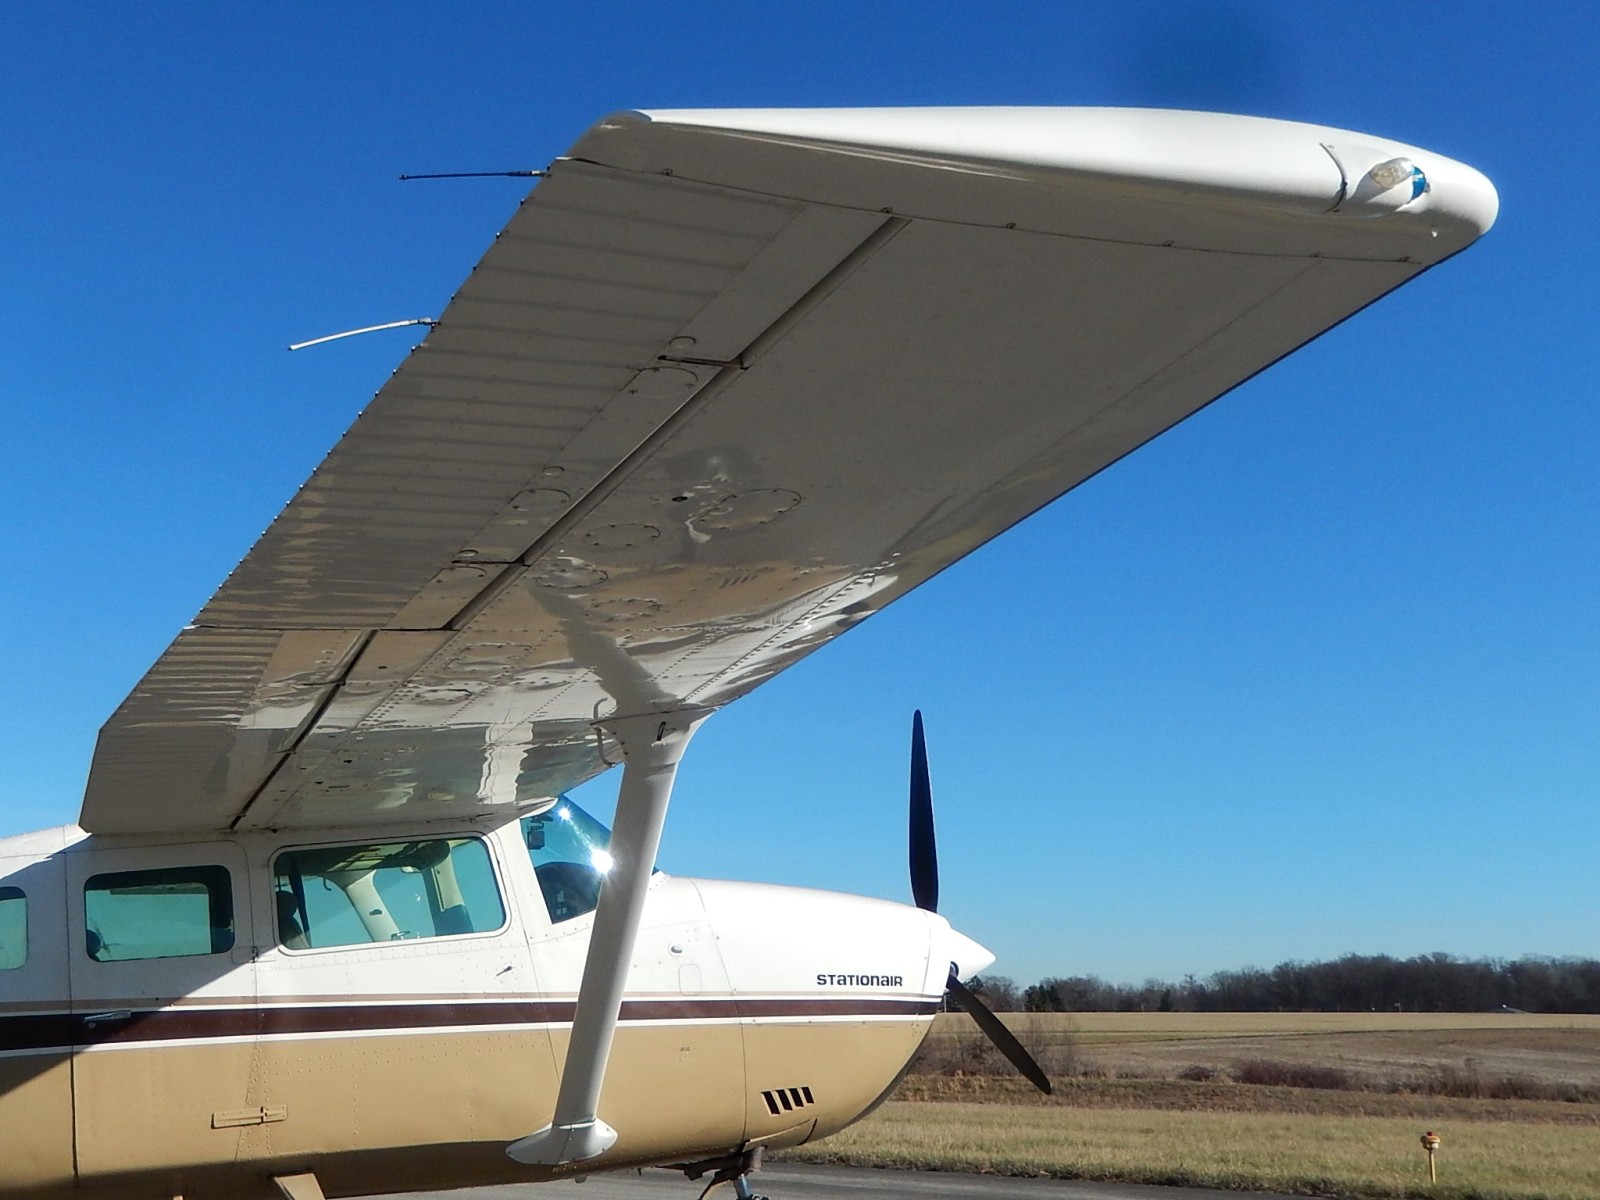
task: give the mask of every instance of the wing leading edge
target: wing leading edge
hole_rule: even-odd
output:
[[[603,770],[615,756],[591,725],[596,716],[726,704],[1331,325],[1466,245],[1494,221],[1495,192],[1474,170],[1416,149],[1334,130],[1257,119],[1119,110],[964,110],[623,113],[597,124],[536,188],[412,354],[200,613],[101,730],[80,823],[94,832],[194,831],[478,817],[538,802]]]

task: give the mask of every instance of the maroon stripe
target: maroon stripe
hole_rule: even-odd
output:
[[[576,1005],[574,1000],[501,1002],[260,1007],[213,1009],[185,1007],[130,1011],[124,1018],[102,1009],[92,1014],[35,1014],[0,1017],[0,1051],[79,1048],[93,1045],[165,1040],[461,1027],[513,1024],[571,1023]],[[938,1010],[939,1003],[927,1000],[686,998],[682,999],[624,1001],[621,1021],[658,1021],[782,1017],[927,1015]]]
[[[0,1017],[0,1050],[26,1050],[50,1048],[70,1048],[81,1025],[81,1018],[66,1014],[34,1014],[30,1015]]]

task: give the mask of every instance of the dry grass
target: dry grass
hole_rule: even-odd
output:
[[[1439,1197],[1448,1200],[1591,1200],[1600,1195],[1600,1126],[1501,1122],[1433,1123],[1443,1138],[1440,1183],[1428,1185],[1417,1120],[1405,1118],[1093,1109],[1057,1105],[937,1104],[897,1101],[836,1137],[785,1157],[889,1166],[1375,1197]]]
[[[1600,1099],[1600,1016],[1493,1014],[1005,1014],[1006,1022],[1052,1074],[1130,1078],[1235,1079],[1255,1062],[1255,1076],[1305,1084],[1482,1097]],[[1005,1066],[963,1013],[941,1015],[927,1042],[920,1069],[943,1074],[1005,1071]]]
[[[1276,1086],[1243,1086],[1227,1081],[1196,1082],[1156,1079],[1111,1079],[1056,1077],[1054,1095],[1046,1098],[1017,1076],[968,1076],[964,1077],[909,1076],[895,1094],[896,1100],[933,1103],[965,1102],[1023,1106],[1253,1114],[1401,1118],[1413,1121],[1421,1128],[1448,1122],[1494,1122],[1559,1124],[1600,1127],[1600,1105],[1540,1100],[1496,1100]]]
[[[1152,1040],[1166,1038],[1269,1036],[1292,1034],[1488,1029],[1600,1030],[1600,1014],[1312,1012],[1213,1013],[1004,1013],[999,1015],[1013,1031],[1072,1029],[1087,1040]],[[936,1018],[936,1028],[957,1027],[969,1020],[963,1013],[949,1013]]]
[[[857,1127],[788,1155],[818,1161],[1370,1197],[1438,1197],[1444,1200],[1600,1200],[1600,1017],[1479,1014],[1367,1014],[1005,1014],[1006,1021],[1053,1075],[1057,1095],[1047,1098],[1013,1075],[963,1014],[941,1016],[925,1049],[922,1073],[907,1077],[893,1101]],[[1443,1136],[1440,1183],[1429,1186],[1418,1136],[1430,1127]]]

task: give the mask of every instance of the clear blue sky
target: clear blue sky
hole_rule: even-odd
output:
[[[0,834],[73,819],[97,727],[251,543],[413,342],[406,330],[288,355],[290,340],[438,310],[520,199],[516,180],[396,183],[398,172],[543,167],[600,115],[619,107],[1002,104],[1147,105],[1236,111],[1332,124],[1421,144],[1479,166],[1501,188],[1501,222],[1480,245],[1349,322],[709,722],[684,767],[662,854],[666,869],[905,897],[904,782],[910,709],[926,710],[939,811],[946,913],[1020,980],[1086,971],[1127,980],[1356,952],[1599,954],[1600,719],[1600,404],[1595,387],[1600,16],[1591,4],[842,4],[799,5],[45,5],[9,13],[0,47],[0,277],[5,629],[0,706]]]

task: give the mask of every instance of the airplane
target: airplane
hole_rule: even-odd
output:
[[[1473,168],[1411,146],[1332,128],[1218,114],[1119,109],[960,109],[621,111],[597,122],[543,176],[436,321],[269,529],[101,729],[78,824],[0,840],[0,1196],[318,1198],[562,1178],[651,1164],[748,1196],[761,1153],[822,1139],[867,1114],[891,1092],[948,997],[969,1008],[1037,1083],[1049,1083],[964,984],[993,957],[940,916],[925,738],[915,723],[911,780],[912,904],[664,874],[653,867],[679,761],[706,718],[1086,479],[1489,230],[1499,208],[1493,186]],[[566,793],[620,765],[615,827],[607,831]]]

